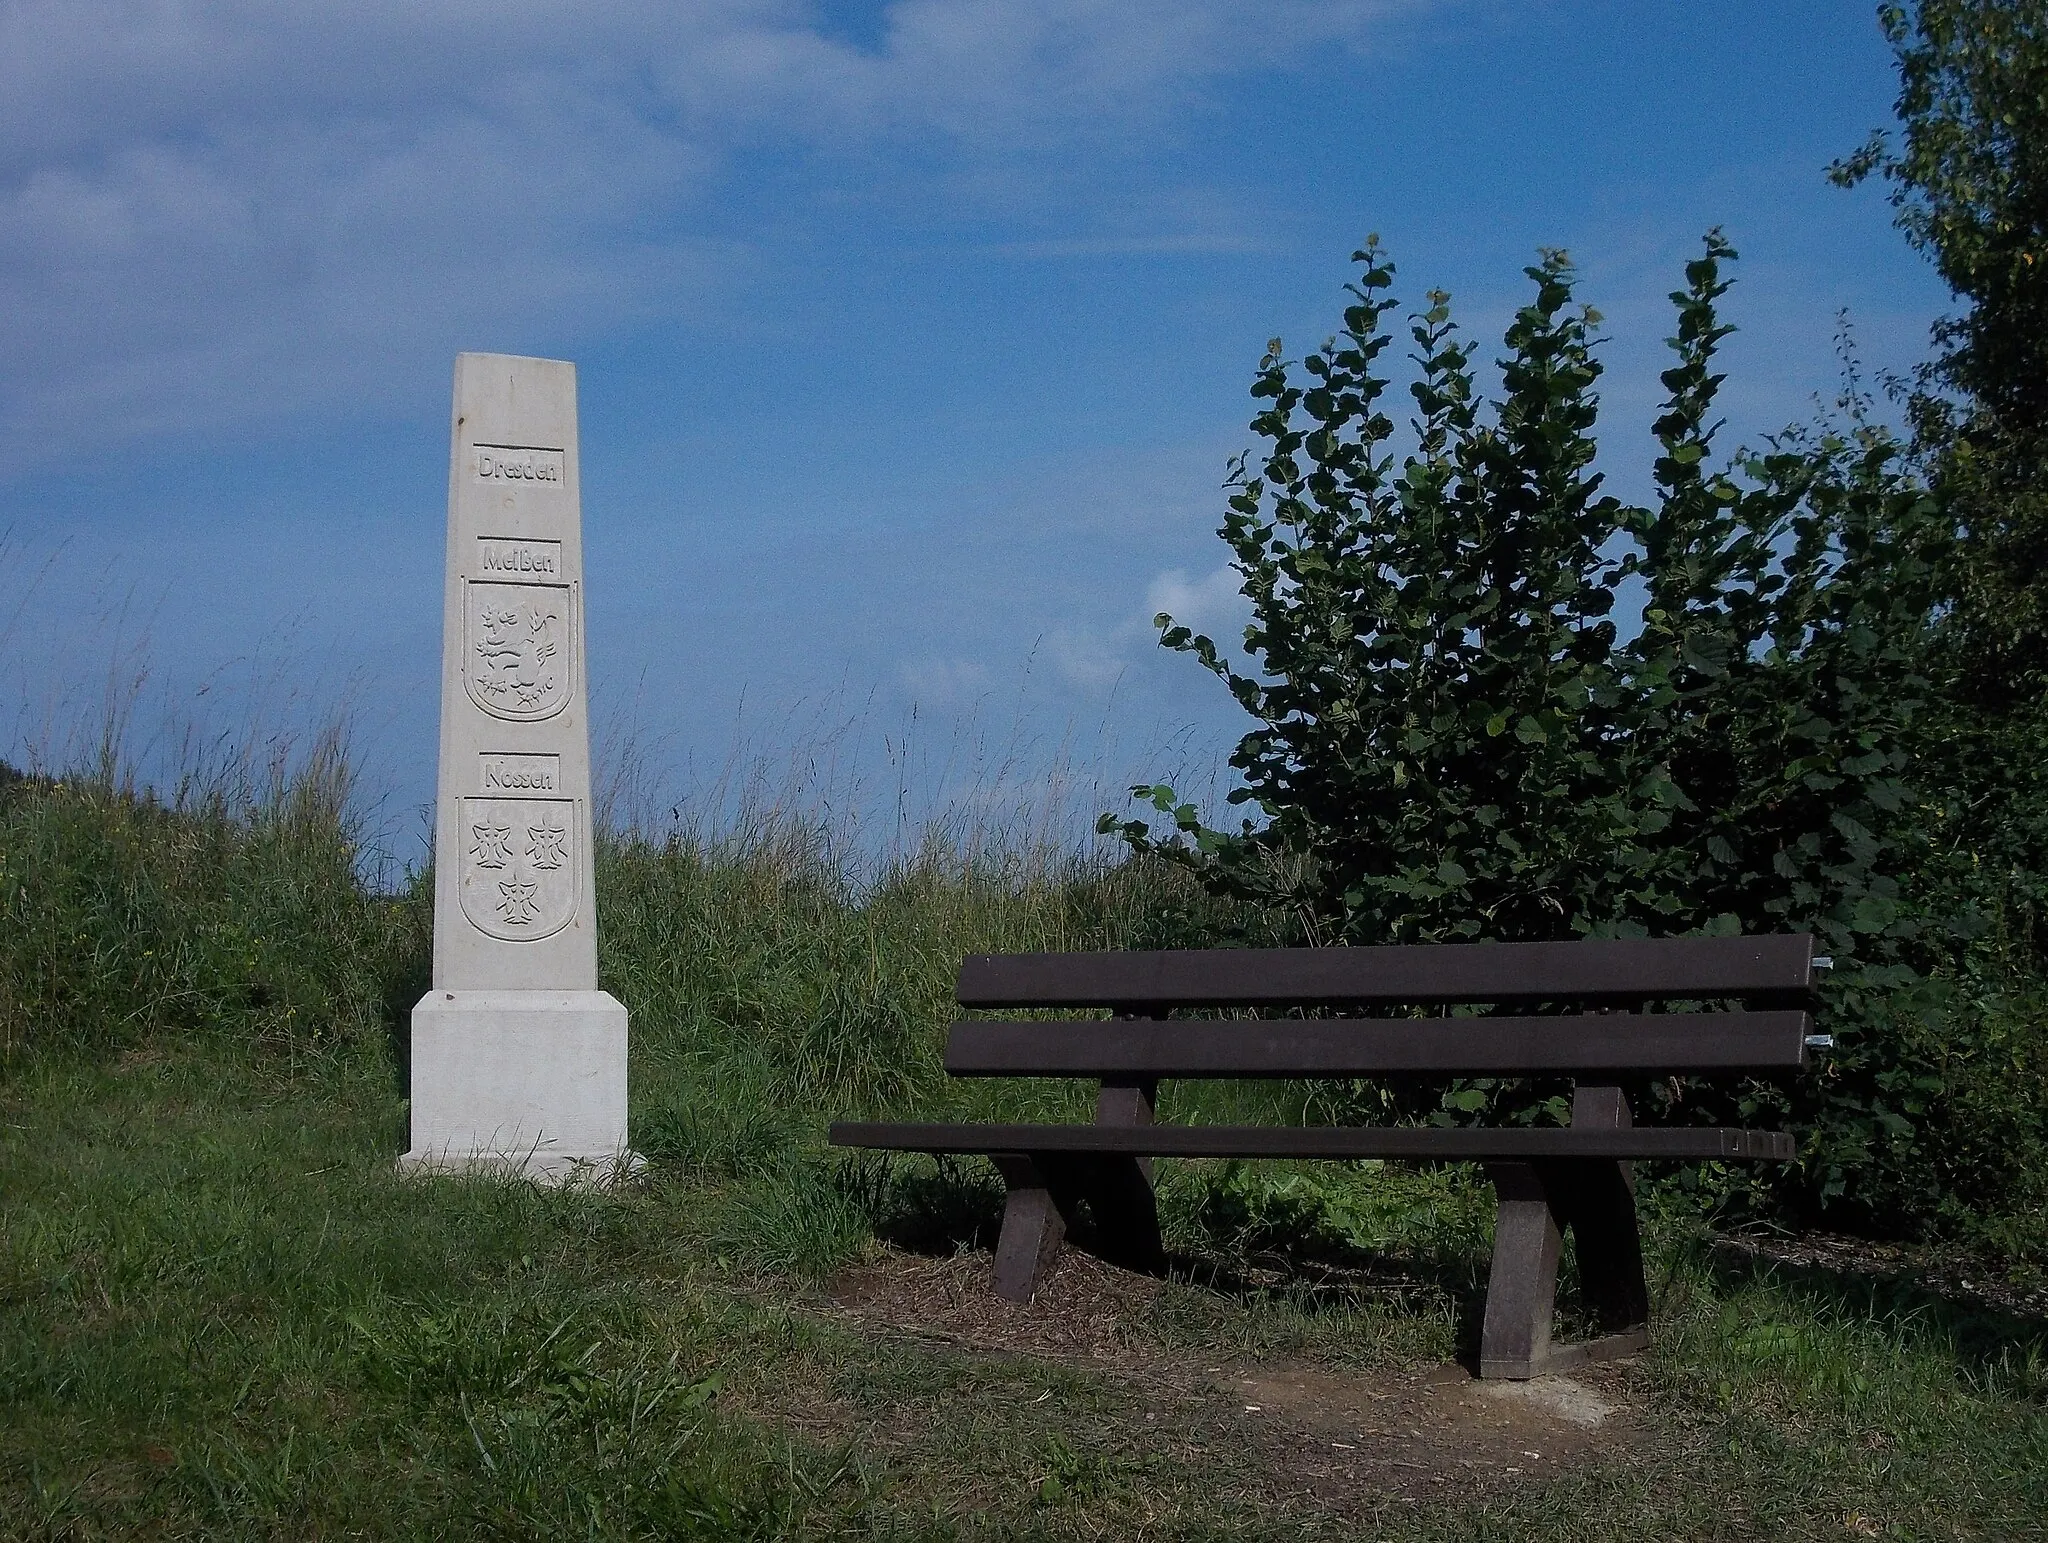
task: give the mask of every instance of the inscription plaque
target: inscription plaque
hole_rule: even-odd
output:
[[[530,540],[495,537],[479,537],[476,571],[479,576],[509,582],[542,582],[559,581],[564,573],[562,547],[560,541]]]
[[[549,754],[504,753],[498,754],[486,753],[481,757],[480,788],[483,793],[557,793],[562,791],[561,756]]]
[[[565,474],[565,452],[560,448],[483,444],[472,446],[472,470],[476,481],[498,484],[563,486]]]

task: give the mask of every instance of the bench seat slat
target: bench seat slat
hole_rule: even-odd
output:
[[[1801,1011],[1775,1011],[1433,1019],[962,1021],[951,1026],[944,1067],[953,1076],[1318,1077],[1399,1073],[1470,1074],[1759,1072],[1792,1070],[1804,1065],[1811,1017]]]
[[[1428,1161],[1596,1158],[1632,1160],[1788,1160],[1797,1154],[1794,1137],[1782,1132],[1704,1127],[1541,1128],[1120,1126],[839,1122],[831,1126],[830,1141],[837,1146],[952,1154],[1108,1153],[1164,1157],[1365,1157]]]
[[[1536,1000],[1632,1000],[1795,997],[1814,986],[1813,938],[1805,933],[1748,937],[1272,949],[1189,950],[968,956],[959,973],[957,997],[968,1008],[1151,1006],[1323,1006]]]

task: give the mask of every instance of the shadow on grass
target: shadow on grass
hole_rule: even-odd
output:
[[[1462,1249],[1426,1247],[1387,1251],[1343,1247],[1327,1235],[1278,1238],[1266,1233],[1252,1246],[1242,1233],[1209,1232],[1168,1251],[1165,1278],[1218,1298],[1221,1305],[1255,1314],[1272,1310],[1303,1317],[1339,1317],[1369,1310],[1452,1320],[1456,1325],[1458,1356],[1476,1366],[1487,1262]],[[906,1253],[944,1259],[968,1251],[991,1254],[999,1241],[1004,1205],[1004,1186],[986,1164],[952,1157],[890,1167],[885,1159],[864,1155],[846,1160],[838,1182],[869,1219],[876,1240]],[[1084,1200],[1066,1235],[1065,1247],[1100,1258],[1108,1255]]]
[[[1449,1258],[1416,1259],[1363,1255],[1342,1262],[1324,1257],[1317,1251],[1266,1251],[1244,1256],[1175,1253],[1169,1259],[1169,1276],[1248,1310],[1279,1308],[1307,1316],[1336,1316],[1370,1310],[1408,1314],[1418,1318],[1447,1315],[1452,1325],[1454,1360],[1476,1372],[1485,1299],[1484,1274],[1476,1274],[1468,1262]]]
[[[850,1160],[847,1169],[869,1215],[876,1239],[905,1252],[930,1257],[946,1257],[964,1250],[993,1251],[1000,1236],[1005,1197],[1002,1184],[987,1164],[946,1157],[933,1158],[933,1165],[890,1167],[865,1156]]]
[[[1885,1325],[1937,1344],[1962,1366],[1982,1376],[2002,1377],[2018,1372],[2031,1386],[2033,1397],[2048,1395],[2048,1314],[2014,1311],[1958,1295],[1911,1269],[1889,1261],[1791,1259],[1741,1241],[1723,1239],[1704,1246],[1705,1266],[1722,1286],[1768,1285],[1793,1297],[1823,1322]]]

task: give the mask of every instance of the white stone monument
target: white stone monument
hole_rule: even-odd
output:
[[[575,371],[569,362],[465,352],[456,361],[445,590],[440,759],[436,824],[433,988],[412,1012],[409,1168],[514,1172],[545,1182],[611,1177],[633,1161],[627,1147],[627,1010],[597,986]]]

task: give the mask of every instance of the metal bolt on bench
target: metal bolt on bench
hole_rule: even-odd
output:
[[[1482,1377],[1528,1379],[1643,1348],[1649,1315],[1630,1160],[1789,1161],[1796,1151],[1789,1133],[1732,1128],[1635,1126],[1622,1082],[1652,1076],[1786,1076],[1822,1045],[1810,1017],[1817,960],[1810,935],[1760,937],[967,957],[956,997],[963,1009],[1110,1009],[1113,1018],[1021,1021],[970,1018],[952,1025],[944,1064],[952,1076],[1068,1076],[1100,1079],[1094,1125],[834,1123],[835,1146],[989,1156],[1008,1192],[993,1281],[999,1296],[1028,1302],[1084,1204],[1099,1256],[1137,1271],[1165,1271],[1149,1160],[1158,1157],[1367,1158],[1482,1162],[1497,1194],[1495,1237],[1479,1364]],[[1385,1075],[1571,1076],[1576,1082],[1569,1128],[1169,1126],[1152,1121],[1162,1078],[1357,1078]],[[1565,1230],[1574,1234],[1583,1296],[1600,1334],[1586,1343],[1552,1344],[1558,1256]],[[1189,1009],[1378,1013],[1382,1016],[1168,1018]],[[1480,1016],[1391,1017],[1386,1012],[1458,1006],[1493,1008]],[[1669,1003],[1738,1003],[1721,1011],[1651,1009]]]

